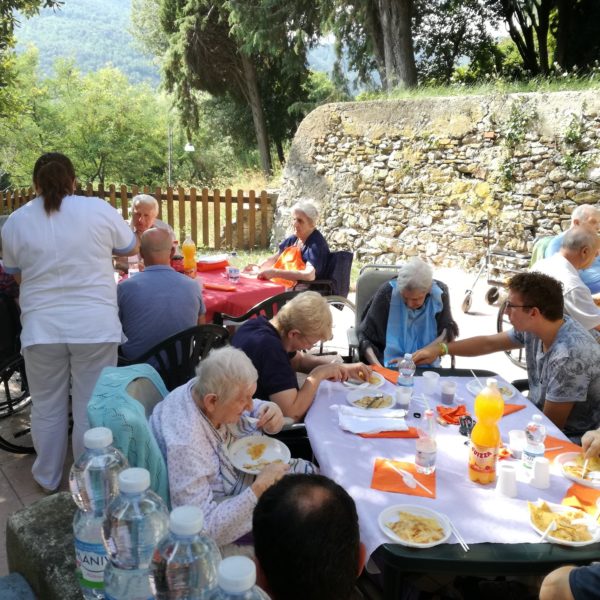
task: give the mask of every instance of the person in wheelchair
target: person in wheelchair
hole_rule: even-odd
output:
[[[435,340],[441,342],[454,340],[458,333],[458,327],[452,317],[447,286],[441,282],[434,280],[431,267],[418,258],[413,258],[402,268],[397,277],[381,285],[365,309],[357,331],[361,359],[370,364],[389,366],[394,364],[406,353],[411,353]],[[438,356],[425,365],[439,366],[440,360]]]

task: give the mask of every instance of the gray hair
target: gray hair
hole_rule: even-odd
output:
[[[134,196],[132,200],[132,210],[136,208],[139,205],[152,206],[158,216],[159,206],[157,200],[152,196],[148,194],[139,194]]]
[[[577,226],[569,229],[564,235],[561,244],[561,248],[573,251],[578,251],[586,247],[596,250],[600,242],[597,234],[582,226]]]
[[[420,259],[416,257],[406,263],[399,272],[397,279],[397,289],[399,293],[405,290],[409,291],[428,292],[432,289],[433,275],[431,267]]]
[[[571,215],[571,223],[573,224],[576,219],[580,221],[580,223],[585,220],[591,216],[595,213],[600,216],[600,211],[595,207],[589,204],[583,204],[576,207],[573,211]]]
[[[291,215],[295,212],[301,212],[305,214],[312,223],[314,225],[316,225],[319,215],[318,211],[314,204],[307,200],[302,199],[297,202],[291,207]]]
[[[201,361],[196,369],[197,381],[194,385],[195,390],[202,397],[210,393],[214,394],[220,399],[225,402],[234,397],[238,392],[240,388],[245,388],[256,383],[258,378],[258,373],[248,356],[242,350],[229,346],[212,350],[206,358]]]

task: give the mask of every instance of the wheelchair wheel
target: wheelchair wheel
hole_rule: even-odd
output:
[[[486,292],[485,299],[488,304],[491,305],[495,304],[498,300],[500,295],[499,291],[497,287],[492,287]]]
[[[17,356],[2,365],[0,369],[0,449],[10,452],[20,454],[34,453],[30,427],[30,419],[31,401],[25,371],[24,362],[22,356]]]
[[[526,354],[524,348],[517,348],[519,349],[507,350],[505,353],[510,361],[517,366],[527,370]],[[509,330],[512,326],[506,314],[506,308],[507,300],[504,300],[500,305],[497,318],[497,329],[498,333]]]
[[[468,313],[471,307],[472,303],[472,291],[468,290],[466,293],[462,303],[461,308],[464,313]]]

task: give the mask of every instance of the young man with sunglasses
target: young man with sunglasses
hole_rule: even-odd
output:
[[[589,333],[577,322],[564,314],[564,304],[561,283],[546,275],[534,272],[517,274],[509,282],[506,310],[513,328],[508,331],[486,336],[478,336],[448,343],[431,344],[417,351],[412,357],[416,364],[426,364],[446,353],[459,356],[475,356],[524,347],[526,351],[529,385],[529,399],[570,438],[577,442],[586,430],[600,426],[600,346]]]

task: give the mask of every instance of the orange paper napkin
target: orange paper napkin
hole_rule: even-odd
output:
[[[461,404],[455,407],[450,407],[439,405],[436,408],[440,418],[450,424],[459,424],[459,419],[461,416],[465,416],[469,414],[466,410],[465,405]]]
[[[513,404],[509,404],[505,403],[504,405],[504,409],[503,416],[505,416],[519,411],[525,408],[525,405]]]
[[[583,449],[579,446],[569,441],[570,440],[561,439],[548,435],[545,440],[545,447],[554,449],[545,452],[545,457],[551,460],[562,453],[569,452],[575,452],[582,453]]]
[[[376,433],[370,433],[357,434],[362,437],[367,438],[418,438],[418,433],[416,427],[411,427],[407,430],[403,431],[387,431]]]
[[[223,284],[208,282],[204,282],[203,285],[204,288],[214,290],[232,292],[237,290],[236,286],[231,284]]]
[[[584,486],[580,484],[575,483],[567,490],[566,494],[561,503],[564,505],[579,509],[592,514],[597,514],[596,502],[600,497],[600,490]]]
[[[398,376],[398,371],[387,368],[377,365],[372,365],[373,370],[381,375],[387,380],[394,384],[398,383],[397,382]]]
[[[436,498],[436,477],[435,472],[429,475],[417,473],[415,465],[411,463],[381,458],[375,458],[374,470],[371,484],[371,488],[386,491],[430,498]],[[402,476],[390,467],[390,463],[412,474],[415,479],[431,490],[432,494],[430,494],[417,485],[413,488],[407,486],[404,482]]]

